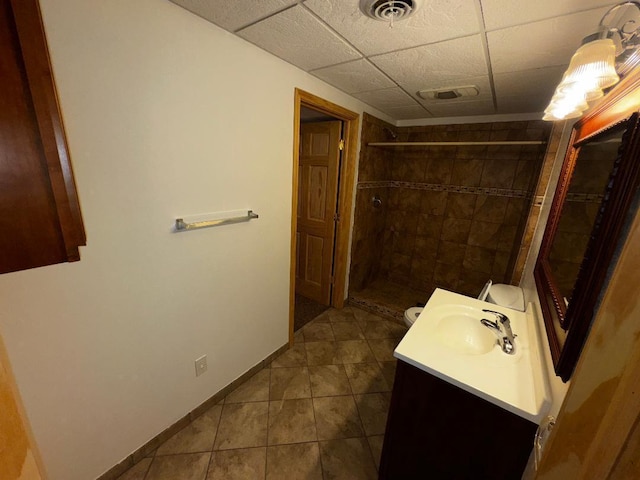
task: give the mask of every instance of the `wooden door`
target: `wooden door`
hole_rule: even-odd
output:
[[[341,120],[301,124],[300,130],[299,178],[298,187],[296,293],[326,305],[330,305],[335,231],[337,204],[338,182],[341,148]]]

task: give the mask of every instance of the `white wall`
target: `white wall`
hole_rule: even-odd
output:
[[[360,113],[366,105],[165,0],[40,0],[88,237],[80,262],[0,275],[0,327],[48,474],[52,480],[85,480],[97,477],[287,341],[294,87],[298,87]],[[240,209],[253,208],[261,218],[250,223],[178,234],[169,233],[176,216]],[[207,353],[209,372],[195,379],[193,360]],[[368,107],[375,116],[389,119]]]
[[[542,241],[555,191],[569,141],[574,121],[565,123],[549,182],[544,198],[531,246],[524,269],[520,285],[523,289],[526,303],[531,302],[535,308],[538,321],[539,336],[542,340],[544,355],[543,359],[546,365],[548,384],[551,395],[551,402],[549,415],[557,416],[568,389],[569,383],[564,383],[555,373],[549,347],[547,341],[546,331],[534,276],[534,269]]]

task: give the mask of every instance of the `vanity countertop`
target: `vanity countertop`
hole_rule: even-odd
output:
[[[542,357],[541,346],[533,305],[529,304],[525,313],[441,289],[436,289],[420,315],[394,351],[395,357],[517,415],[538,424],[548,409],[550,400]],[[461,353],[442,344],[433,332],[440,320],[434,312],[446,307],[459,305],[476,310],[489,309],[508,315],[515,338],[516,355],[507,355],[497,344],[487,353],[479,355]],[[492,314],[486,314],[486,318],[493,320]]]

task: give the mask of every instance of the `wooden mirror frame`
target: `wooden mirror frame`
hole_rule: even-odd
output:
[[[613,258],[624,223],[640,179],[640,125],[638,112],[640,108],[640,72],[629,73],[587,116],[575,124],[554,197],[534,273],[555,371],[566,382],[571,377],[592,323],[599,296],[605,282],[607,271]],[[581,147],[599,135],[610,132],[617,128],[624,128],[623,138],[609,180],[576,281],[569,306],[565,307],[562,296],[551,272],[549,256],[576,161]]]

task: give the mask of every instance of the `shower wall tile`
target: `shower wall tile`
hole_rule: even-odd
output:
[[[415,235],[417,231],[418,217],[415,213],[397,210],[391,210],[393,214],[388,216],[388,223],[390,231],[401,232]]]
[[[419,190],[404,188],[394,189],[399,192],[399,197],[397,200],[397,205],[394,207],[401,211],[413,213],[419,213],[421,210],[421,193]]]
[[[394,232],[393,237],[393,252],[409,256],[411,256],[415,248],[416,244],[416,235],[410,234],[406,234]]]
[[[485,159],[482,175],[480,181],[480,187],[501,188],[507,189],[512,188],[515,175],[517,163],[517,159],[509,159],[506,161],[494,158]]]
[[[466,131],[489,131],[493,129],[496,123],[476,123],[474,124],[463,124],[457,125],[459,131],[463,132]]]
[[[453,164],[453,158],[433,158],[428,160],[425,177],[424,178],[427,183],[442,184],[449,185],[452,176]]]
[[[494,160],[517,160],[519,159],[523,149],[523,146],[519,145],[491,145],[487,147],[487,156],[486,158]],[[516,139],[504,139],[510,141]]]
[[[547,151],[547,146],[543,144],[544,145],[525,145],[521,147],[521,152],[519,158],[521,160],[530,160],[541,161],[545,155]],[[550,145],[549,148],[553,148]]]
[[[471,228],[468,239],[468,245],[477,246],[497,250],[501,234],[502,225],[498,223],[494,223],[479,221],[472,221]]]
[[[449,265],[462,266],[466,249],[466,245],[462,244],[444,241],[440,241],[438,246],[437,257],[439,262]]]
[[[525,137],[527,140],[536,141],[544,140],[549,137],[549,131],[548,126],[542,120],[537,122],[530,122],[525,131]]]
[[[477,220],[496,223],[503,223],[506,213],[507,207],[509,203],[510,199],[506,197],[494,197],[486,195],[478,195],[473,218]]]
[[[461,268],[460,275],[456,290],[460,293],[471,296],[476,297],[479,293],[478,285],[484,285],[487,280],[487,273]],[[498,279],[492,276],[497,282],[502,282],[502,279]]]
[[[389,190],[388,201],[388,208],[394,210],[398,210],[400,205],[400,199],[402,195],[402,189],[398,188],[393,188]]]
[[[525,190],[530,191],[532,188],[532,181],[535,175],[536,167],[537,166],[539,171],[539,164],[538,166],[534,160],[518,160],[516,167],[512,188],[516,190]]]
[[[482,130],[468,130],[464,131],[460,131],[458,137],[458,141],[472,142],[477,141],[486,141],[487,137],[487,132]],[[479,148],[474,146],[464,146],[461,148]],[[485,147],[479,147],[482,148],[487,148]]]
[[[448,193],[449,192],[437,192],[427,191],[423,193],[421,203],[421,212],[432,215],[444,215]]]
[[[411,256],[397,253],[392,253],[388,276],[391,280],[398,281],[401,283],[407,278],[408,278],[411,271]]]
[[[454,218],[445,218],[443,222],[443,226],[441,234],[441,240],[459,243],[467,243],[467,241],[471,227],[471,220],[458,219]]]
[[[544,156],[545,146],[470,146],[410,146],[391,149],[368,147],[361,153],[358,197],[355,224],[365,225],[366,229],[355,227],[352,267],[364,280],[353,287],[365,285],[375,275],[423,291],[437,286],[476,296],[489,277],[495,282],[508,281],[515,265]],[[551,127],[545,122],[533,121],[411,127],[393,127],[365,114],[363,121],[362,145],[374,141],[390,141],[388,129],[397,135],[397,141],[448,141],[547,140]],[[380,191],[383,201],[383,216],[371,213],[370,199],[374,191]],[[355,233],[361,230],[372,238],[367,239]],[[362,268],[361,262],[373,263],[374,267]],[[357,250],[364,250],[367,254],[357,259]]]
[[[498,251],[495,256],[494,263],[492,269],[492,275],[495,279],[496,282],[508,282],[507,275],[511,256],[511,252],[504,252]]]
[[[417,234],[430,238],[435,239],[439,239],[441,235],[442,226],[443,224],[444,216],[442,215],[419,214],[418,219]]]
[[[531,202],[525,199],[515,198],[510,198],[507,205],[505,210],[504,225],[518,225],[520,222],[522,217],[525,213],[527,209],[527,204]]]
[[[435,259],[437,254],[439,239],[437,238],[422,236],[417,236],[415,242],[415,251],[413,252],[414,258],[418,260],[423,259]]]
[[[451,290],[456,290],[459,280],[461,276],[462,268],[458,266],[452,266],[441,262],[437,262],[433,274],[434,283],[438,286]]]
[[[514,243],[517,239],[518,230],[518,226],[502,225],[499,231],[499,237],[497,245],[497,250],[503,252],[511,252],[513,248]]]
[[[414,285],[417,287],[421,287],[426,284],[433,281],[433,273],[436,263],[436,256],[426,258],[422,257],[413,258],[411,264],[411,270],[410,275]]]
[[[445,216],[462,219],[472,219],[474,215],[475,205],[476,205],[477,195],[462,193],[449,193],[447,199],[445,210]]]
[[[454,147],[443,148],[439,146],[428,146],[424,147],[421,147],[421,154],[424,158],[429,159],[448,159],[452,158],[452,153],[455,152]]]
[[[495,250],[470,245],[466,248],[463,266],[466,269],[489,274],[492,272],[493,265],[495,258]]]
[[[476,158],[461,158],[459,157],[455,159],[452,169],[451,183],[455,185],[476,186],[480,185],[484,164],[484,160]]]
[[[443,126],[446,127],[442,131],[438,130],[434,131],[430,134],[431,140],[428,141],[443,142],[451,142],[459,140],[459,132],[455,128],[454,126]],[[450,127],[454,127],[453,129],[448,128]]]
[[[382,255],[380,246],[391,245],[387,235],[386,220],[389,207],[390,191],[389,187],[377,187],[372,189],[358,190],[356,196],[355,220],[353,228],[352,257],[350,272],[350,288],[361,289],[372,281],[379,275],[388,271],[391,248],[387,248],[388,252]],[[358,178],[360,182],[365,181],[387,180],[390,175],[394,152],[390,149],[376,148],[361,148],[358,169]],[[362,142],[387,141],[393,140],[390,132],[397,134],[397,127],[364,113],[362,127]],[[375,209],[370,199],[376,195],[380,196],[383,201],[381,208]],[[386,263],[381,259],[387,259]]]
[[[396,158],[392,161],[391,174],[390,180],[393,180],[411,182],[419,182],[425,179],[426,163],[423,158],[407,157],[409,158]]]

